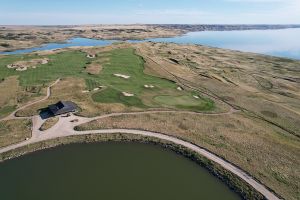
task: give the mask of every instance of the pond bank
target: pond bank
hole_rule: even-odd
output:
[[[44,149],[56,147],[56,146],[74,143],[80,143],[103,142],[111,141],[124,142],[137,142],[154,144],[159,145],[165,148],[170,149],[178,153],[187,157],[209,170],[209,172],[216,176],[229,186],[233,190],[243,197],[245,199],[264,199],[264,197],[249,185],[235,175],[228,171],[223,169],[221,166],[215,163],[187,148],[168,141],[152,137],[147,137],[139,135],[125,134],[103,134],[71,136],[49,140],[33,144],[13,150],[12,151],[0,154],[0,160],[4,161],[5,160],[13,158],[32,152]]]

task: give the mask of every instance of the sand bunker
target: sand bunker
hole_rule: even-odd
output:
[[[199,99],[201,97],[194,95],[193,97],[197,99]]]
[[[82,93],[88,93],[92,91],[98,91],[106,87],[104,86],[99,86],[97,87],[92,90],[83,90]]]
[[[183,88],[179,87],[177,87],[177,90],[182,91],[183,91]]]
[[[144,85],[145,88],[154,88],[154,86],[152,85]]]
[[[119,77],[126,79],[129,79],[130,77],[130,76],[119,74],[114,74],[114,76]]]
[[[19,66],[14,70],[19,71],[26,71],[28,68],[25,66]]]
[[[17,71],[25,71],[30,68],[34,69],[38,66],[36,65],[44,65],[48,63],[49,63],[49,59],[48,58],[44,58],[42,59],[35,59],[27,61],[18,61],[12,64],[8,65],[7,64],[7,68],[11,69],[15,69]]]
[[[95,55],[88,54],[87,57],[88,58],[95,58],[97,56]]]
[[[135,95],[130,93],[124,92],[122,92],[123,96],[127,97],[131,97]]]

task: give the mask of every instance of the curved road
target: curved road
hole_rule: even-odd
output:
[[[50,97],[51,93],[51,88],[55,85],[61,80],[59,79],[58,79],[47,88],[47,92],[46,96],[41,99],[40,99],[36,101],[31,102],[17,109],[8,116],[0,120],[1,121],[13,119],[17,118],[16,117],[16,113],[21,110],[26,108],[35,104],[46,100]],[[21,118],[27,119],[31,117],[18,117],[18,119],[23,119]]]
[[[275,194],[270,191],[263,185],[258,182],[253,178],[241,169],[235,166],[227,161],[208,151],[200,147],[180,139],[174,137],[159,133],[149,131],[145,131],[129,129],[113,129],[103,130],[81,131],[75,131],[73,127],[95,120],[95,118],[86,118],[73,115],[68,117],[64,117],[60,116],[58,123],[51,128],[43,132],[39,130],[40,126],[45,122],[38,116],[33,117],[33,123],[32,138],[26,141],[16,144],[5,147],[0,149],[0,153],[8,152],[8,151],[31,144],[61,137],[72,136],[76,135],[99,134],[105,134],[122,133],[139,135],[153,137],[172,142],[176,144],[181,145],[185,147],[194,151],[200,155],[205,157],[221,165],[222,167],[231,172],[245,181],[249,184],[268,199],[277,200],[279,199]]]
[[[225,169],[231,172],[242,179],[254,188],[268,199],[280,200],[277,196],[241,169],[235,166],[227,161],[208,151],[200,147],[193,144],[177,138],[163,134],[149,131],[136,130],[132,129],[112,129],[102,130],[80,131],[75,131],[74,127],[82,124],[90,122],[94,120],[101,119],[109,117],[125,115],[151,114],[154,113],[189,113],[201,115],[226,115],[231,114],[238,111],[231,107],[229,111],[224,113],[200,113],[185,111],[150,111],[130,113],[116,113],[104,115],[98,117],[90,118],[81,117],[73,115],[66,117],[60,116],[58,122],[54,126],[49,129],[45,131],[38,130],[45,121],[38,116],[30,117],[23,117],[27,119],[32,119],[33,124],[32,131],[32,137],[25,141],[5,147],[0,149],[0,154],[22,147],[39,142],[62,137],[78,135],[97,134],[108,134],[119,133],[139,135],[158,138],[164,140],[172,142],[176,144],[181,145],[189,149],[194,151],[200,155],[205,157],[211,160],[220,165]],[[0,121],[8,120],[13,119],[21,119],[15,116],[16,112],[37,103],[45,100],[49,98],[51,94],[51,87],[58,83],[60,79],[58,79],[51,85],[47,89],[47,94],[44,98],[34,102],[28,104],[19,108],[8,116]]]

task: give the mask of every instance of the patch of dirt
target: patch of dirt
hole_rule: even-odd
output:
[[[86,69],[86,72],[92,75],[96,75],[100,73],[102,69],[102,65],[101,65],[97,63],[93,63],[89,65],[88,65]]]
[[[40,59],[34,59],[27,61],[18,61],[12,64],[7,65],[7,68],[11,69],[15,69],[17,71],[25,71],[30,68],[35,68],[39,65],[44,65],[49,63],[49,59],[47,58],[44,58]]]

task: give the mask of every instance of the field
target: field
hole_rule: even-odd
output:
[[[17,113],[18,116],[29,116],[37,114],[40,110],[57,101],[62,100],[72,100],[80,106],[81,110],[80,114],[86,116],[92,116],[105,112],[116,111],[113,109],[109,111],[106,106],[100,106],[103,104],[111,104],[110,108],[118,108],[117,111],[155,109],[172,109],[202,111],[210,111],[214,109],[214,102],[206,98],[202,97],[200,93],[186,90],[178,90],[178,85],[174,82],[144,73],[144,61],[141,57],[136,55],[134,48],[116,48],[112,50],[103,52],[99,51],[94,58],[87,58],[86,52],[75,50],[67,51],[63,51],[56,54],[45,55],[13,56],[6,56],[0,60],[1,64],[0,77],[4,80],[2,84],[14,77],[18,77],[12,85],[17,87],[34,90],[39,94],[52,82],[60,78],[65,85],[60,84],[53,88],[53,94],[49,100],[28,108]],[[24,71],[17,71],[6,66],[16,62],[42,58],[47,58],[49,63],[37,66],[36,68],[29,68]],[[99,64],[102,66],[99,73],[91,73],[86,70],[88,65]],[[9,107],[2,107],[3,116],[10,111]],[[11,103],[11,108],[17,107],[17,103]],[[34,95],[27,91],[28,95]],[[18,93],[14,92],[15,98]],[[173,98],[174,102],[168,101]],[[85,83],[81,83],[83,79]],[[124,75],[129,77],[123,77]]]
[[[7,146],[11,144],[17,143],[23,141],[27,138],[30,138],[31,136],[31,121],[29,120],[8,120],[10,121],[6,121],[0,122],[0,148],[3,147]]]
[[[299,139],[294,136],[281,132],[277,129],[258,120],[254,120],[243,114],[224,115],[214,116],[207,116],[191,114],[153,114],[131,115],[126,115],[108,118],[88,123],[76,128],[79,130],[90,130],[116,128],[135,129],[149,130],[174,136],[191,142],[209,150],[237,165],[248,172],[269,187],[288,199],[296,199],[299,187],[300,175],[299,167],[300,163],[299,161],[300,153]]]
[[[39,46],[45,43],[56,42],[63,42],[68,39],[80,36],[80,37],[97,39],[114,40],[143,39],[150,38],[171,37],[179,35],[184,33],[186,31],[177,29],[165,27],[161,27],[153,25],[147,25],[138,24],[134,25],[92,25],[70,26],[51,26],[47,27],[41,26],[1,26],[0,39],[0,51],[11,51],[17,49],[29,48]]]
[[[298,199],[300,176],[299,166],[300,154],[300,108],[299,61],[201,46],[197,45],[183,45],[147,42],[137,44],[119,43],[108,47],[86,48],[73,48],[55,51],[34,53],[26,55],[0,56],[0,118],[7,115],[16,108],[29,102],[44,96],[47,87],[56,80],[61,79],[58,83],[52,87],[50,98],[19,111],[16,116],[32,116],[38,114],[43,108],[60,100],[71,100],[81,108],[76,115],[91,117],[111,113],[154,111],[177,111],[172,113],[126,115],[108,118],[82,125],[77,129],[84,130],[111,128],[121,128],[144,129],[172,135],[199,145],[224,158],[245,170],[285,199]],[[21,61],[26,61],[49,58],[49,63],[41,65],[22,71],[7,68],[7,65]],[[19,141],[29,136],[24,132],[24,136],[18,136],[16,140],[11,140],[12,136],[4,135],[7,139],[3,146]],[[53,125],[56,121],[49,121],[45,124],[46,128]],[[10,134],[21,133],[12,128]],[[88,59],[87,54],[96,56]],[[4,128],[4,132],[11,129]],[[184,113],[180,111],[189,111]]]

